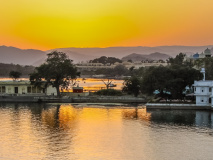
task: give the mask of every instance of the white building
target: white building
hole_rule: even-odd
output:
[[[148,62],[149,61],[141,62],[141,61],[130,63],[132,62],[130,62],[125,61],[121,63],[117,62],[113,64],[105,64],[105,65],[101,63],[80,63],[76,64],[77,69],[80,71],[86,71],[84,70],[91,71],[95,71],[99,69],[112,69],[119,65],[123,65],[124,66],[128,69],[132,68],[130,67],[135,67],[133,68],[137,69],[141,67],[159,66],[161,65],[163,66],[167,66],[167,62],[158,61]]]
[[[57,93],[56,88],[55,88],[50,85],[46,87],[44,85],[42,86],[36,87],[31,84],[30,81],[25,81],[21,80],[19,81],[0,81],[0,95],[57,95]]]
[[[202,80],[200,81],[195,81],[193,87],[194,85],[194,91],[196,98],[196,103],[197,105],[208,106],[212,105],[213,106],[212,100],[213,96],[212,91],[213,85],[213,81],[206,81],[208,80],[202,81]]]
[[[213,80],[205,80],[205,70],[203,67],[201,71],[202,72],[204,76],[203,75],[203,80],[198,81],[194,81],[194,85],[193,83],[194,89],[194,94],[196,98],[196,104],[200,106],[212,106],[213,108],[213,94],[212,90],[213,86]]]

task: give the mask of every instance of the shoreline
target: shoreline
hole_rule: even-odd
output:
[[[193,104],[181,103],[146,103],[145,105],[147,109],[159,109],[174,110],[213,110],[213,108],[210,106],[205,106]]]
[[[147,100],[144,98],[133,97],[121,96],[95,96],[75,97],[70,97],[66,96],[60,98],[52,96],[19,96],[15,96],[1,95],[0,98],[0,103],[95,103],[117,103],[136,104],[143,104],[148,110],[152,109],[167,110],[208,110],[213,111],[213,108],[210,106],[203,106],[194,104],[184,103],[147,103]]]
[[[5,96],[0,96],[0,102],[16,102],[25,103],[23,102],[32,103],[110,103],[141,103],[145,104],[147,102],[145,98],[140,98],[121,96],[103,96],[105,97],[99,96],[95,96],[77,97],[69,97],[67,96],[59,98],[58,97],[48,96],[9,96],[3,95]]]

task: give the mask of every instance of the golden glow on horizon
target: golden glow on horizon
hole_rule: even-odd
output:
[[[35,48],[45,50],[54,48],[75,47],[99,47],[122,46],[148,46],[171,45],[204,45],[213,44],[212,38],[213,34],[212,30],[213,26],[211,19],[213,7],[213,1],[209,0],[204,1],[200,0],[160,0],[154,0],[150,1],[146,0],[109,0],[105,1],[93,0],[80,0],[76,1],[72,0],[45,0],[21,0],[17,1],[9,0],[0,2],[0,19],[1,23],[0,30],[0,45],[15,46],[21,48]]]

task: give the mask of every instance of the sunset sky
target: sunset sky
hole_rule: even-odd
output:
[[[213,23],[212,19],[213,13],[213,0],[0,0],[0,45],[14,46],[25,49],[29,48],[45,50],[57,48],[76,47],[102,47],[125,46],[149,46],[172,45],[213,45]]]

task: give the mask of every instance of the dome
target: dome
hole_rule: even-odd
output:
[[[193,58],[196,58],[194,59],[199,58],[199,54],[197,53],[193,55]]]
[[[204,52],[205,53],[211,53],[211,50],[207,48]]]

